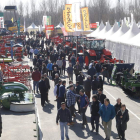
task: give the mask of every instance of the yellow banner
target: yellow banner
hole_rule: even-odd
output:
[[[67,32],[74,32],[73,27],[74,26],[72,22],[72,5],[70,4],[66,4],[65,7],[65,15],[66,17],[65,22],[66,20],[65,24],[65,28]]]
[[[64,26],[65,28],[66,20],[65,9],[64,11],[63,9],[63,20]]]
[[[89,16],[89,14],[88,7],[83,7],[85,8],[81,8],[83,20],[84,31],[90,30]]]
[[[77,29],[80,30],[81,28],[81,22],[78,22],[77,25]]]

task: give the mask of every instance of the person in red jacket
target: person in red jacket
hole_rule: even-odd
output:
[[[37,94],[38,92],[39,82],[41,78],[41,73],[40,73],[38,68],[33,69],[35,70],[32,74],[33,83],[33,87],[34,93],[35,95],[35,89],[37,86],[36,92],[37,90]]]

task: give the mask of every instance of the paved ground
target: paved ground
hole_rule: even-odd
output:
[[[33,122],[35,121],[35,116],[34,112],[28,113],[18,113],[3,109],[1,110],[2,118],[2,126],[3,124],[2,137],[1,136],[0,140],[36,140],[38,139],[33,136],[36,135],[36,131],[34,131],[32,130],[36,128],[36,126]]]
[[[105,85],[104,86],[104,92],[110,100],[113,105],[116,103],[116,99],[119,97],[122,99],[122,103],[125,103],[129,110],[130,118],[130,120],[128,124],[128,129],[126,132],[126,139],[129,140],[138,140],[140,137],[140,132],[139,134],[140,126],[140,101],[139,99],[134,101],[134,100],[129,97],[129,96],[125,94],[121,88],[114,86],[112,86],[107,84]],[[44,108],[41,107],[40,96],[41,95],[36,95],[37,105],[38,110],[39,112],[41,128],[42,133],[43,137],[43,140],[60,140],[60,131],[59,126],[56,125],[56,116],[57,112],[56,103],[54,100],[55,98],[53,93],[54,85],[53,81],[51,81],[51,89],[49,92],[49,97],[50,103],[45,106]],[[90,121],[90,110],[88,106],[87,112],[87,116],[88,124],[85,129],[82,129],[81,127],[82,119],[81,121],[81,116],[78,114],[76,114],[76,119],[74,120],[75,124],[74,126],[69,127],[69,136],[71,140],[81,140],[85,139],[90,140],[103,140],[105,136],[104,133],[102,125],[100,125],[99,131],[99,135],[97,136],[93,133],[90,132],[91,128]],[[115,138],[119,135],[117,135],[115,119],[113,120],[112,129],[112,135],[111,140],[117,139]],[[68,80],[66,77],[62,77],[62,79],[66,79],[66,80],[68,84]],[[75,80],[75,75],[74,78]]]

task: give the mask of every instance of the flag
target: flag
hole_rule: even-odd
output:
[[[77,25],[77,29],[80,30],[81,28],[81,22],[78,22]]]
[[[63,10],[63,19],[64,27],[66,27],[66,19],[65,10]]]
[[[25,20],[25,17],[24,20],[24,32],[26,32]]]
[[[84,30],[85,31],[90,30],[89,17],[88,7],[85,7],[81,9],[82,13],[83,20]]]
[[[66,26],[66,31],[69,32],[73,32],[74,31],[73,28],[72,18],[72,14],[71,9],[72,11],[72,5],[70,4],[66,4],[65,7],[66,20],[66,24],[65,28]]]
[[[68,34],[63,24],[62,23],[60,24],[59,25],[62,31],[64,36],[68,36]]]
[[[13,24],[13,17],[11,20]]]
[[[72,6],[72,22],[75,23],[81,22],[80,13],[80,2],[75,2],[77,3],[73,3]]]

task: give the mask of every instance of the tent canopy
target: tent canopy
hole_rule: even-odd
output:
[[[63,27],[64,25],[60,22],[55,28],[55,29]]]
[[[86,36],[89,37],[95,37],[102,29],[103,31],[104,26],[105,27],[102,21],[101,22],[101,23],[99,27],[94,31],[92,33]]]
[[[106,39],[109,39],[113,34],[119,30],[119,27],[116,21],[114,25],[110,30],[110,31],[107,32],[105,36]]]
[[[120,29],[109,38],[108,39],[108,40],[115,41],[120,37],[126,33],[129,29],[130,28],[126,26],[125,22],[123,22],[123,24]]]
[[[118,37],[118,42],[124,43],[128,44],[127,43],[129,40],[130,39],[137,35],[139,32],[140,34],[140,31],[135,21],[134,20],[133,24],[129,30],[129,31],[119,38]]]
[[[109,22],[107,22],[107,23],[103,30],[102,30],[94,37],[99,38],[105,39],[105,35],[111,28],[111,26]]]
[[[33,23],[27,28],[30,29],[38,29],[38,27]]]
[[[138,46],[140,47],[140,33],[138,34],[128,41],[127,44],[131,45]]]

